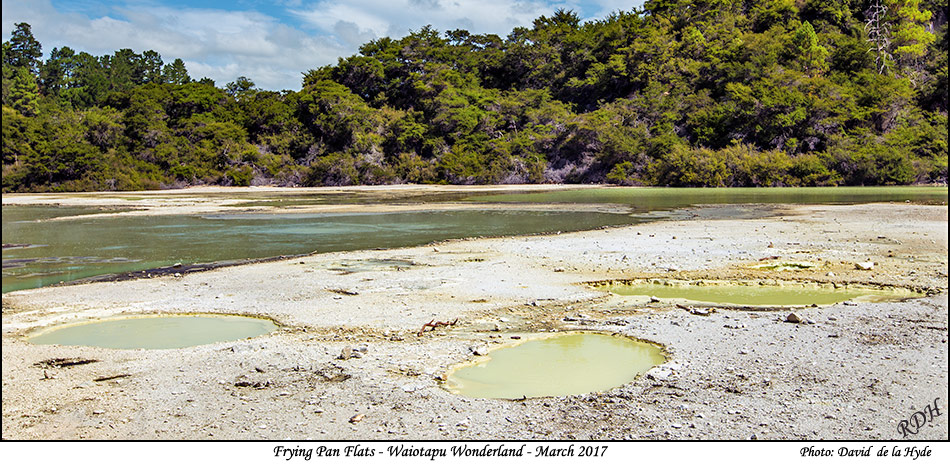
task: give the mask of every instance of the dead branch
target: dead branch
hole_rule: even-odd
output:
[[[452,326],[456,324],[459,320],[457,317],[454,321],[450,322],[446,322],[433,320],[427,323],[425,323],[417,334],[417,336],[422,336],[426,329],[427,328],[431,327],[433,331],[438,327],[447,326]]]

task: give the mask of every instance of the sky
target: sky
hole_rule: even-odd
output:
[[[192,78],[210,77],[220,87],[242,75],[249,78],[260,88],[268,90],[299,90],[303,72],[337,62],[338,58],[355,55],[362,44],[381,37],[399,38],[428,25],[439,31],[463,28],[474,34],[493,33],[504,37],[516,26],[530,27],[534,19],[562,8],[575,11],[582,19],[600,19],[616,11],[628,11],[641,5],[643,0],[240,0],[185,1],[180,0],[2,0],[2,41],[8,41],[16,23],[30,23],[34,37],[43,45],[44,60],[52,49],[65,46],[99,56],[124,48],[140,53],[150,49],[159,52],[166,63],[182,58]]]

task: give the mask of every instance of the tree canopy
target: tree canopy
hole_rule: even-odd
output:
[[[947,182],[947,0],[650,0],[639,10],[617,12],[599,20],[583,22],[576,13],[561,9],[503,37],[458,30],[440,32],[428,26],[401,38],[384,37],[362,45],[359,52],[332,65],[305,71],[301,91],[265,91],[244,76],[219,88],[209,79],[193,80],[181,58],[166,63],[157,52],[124,49],[98,57],[66,47],[54,48],[45,60],[28,24],[20,23],[3,47],[3,191],[99,190],[169,188],[200,184],[237,185],[328,185],[402,183],[476,183],[607,182],[626,185],[712,186],[880,185]]]

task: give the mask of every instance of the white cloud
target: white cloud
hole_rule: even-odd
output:
[[[592,18],[602,18],[606,17],[612,13],[619,11],[624,11],[628,12],[635,8],[641,8],[644,3],[644,0],[637,0],[633,1],[627,0],[597,0],[590,2],[597,6],[590,9]]]
[[[221,86],[243,75],[265,89],[299,89],[303,71],[335,63],[338,57],[356,54],[360,45],[383,36],[400,37],[429,24],[440,31],[462,28],[474,33],[493,33],[505,36],[516,26],[530,26],[535,18],[565,7],[580,12],[581,0],[320,0],[285,0],[279,3],[303,24],[304,30],[285,24],[275,17],[257,12],[201,8],[169,8],[158,3],[131,0],[123,6],[96,5],[91,15],[59,10],[48,0],[3,0],[2,31],[6,40],[17,22],[30,22],[35,37],[43,44],[44,52],[64,46],[98,55],[109,54],[119,49],[130,48],[139,53],[151,49],[160,53],[166,62],[182,57],[192,77],[211,77]],[[599,16],[620,9],[628,10],[643,1],[595,0],[586,2],[587,11],[600,9]]]
[[[331,36],[314,36],[280,23],[275,18],[256,12],[190,8],[182,9],[155,6],[115,8],[107,15],[89,18],[77,13],[66,13],[56,10],[48,0],[14,1],[3,0],[3,36],[7,39],[18,21],[31,24],[34,36],[42,43],[46,53],[56,47],[68,46],[78,51],[85,51],[97,55],[110,54],[118,49],[130,48],[139,53],[151,49],[160,53],[167,63],[181,57],[193,78],[210,77],[220,85],[233,81],[239,76],[247,76],[263,89],[299,89],[301,80],[301,72],[334,62],[339,56],[352,53]]]
[[[430,24],[439,31],[463,28],[473,33],[492,33],[506,36],[514,27],[531,25],[534,19],[542,15],[549,15],[559,8],[577,9],[577,1],[569,0],[552,2],[537,0],[512,1],[508,0],[322,0],[290,11],[306,23],[323,33],[333,33],[343,24],[355,25],[361,37],[371,36],[377,38],[386,36],[399,37]],[[347,46],[360,45],[345,38]]]

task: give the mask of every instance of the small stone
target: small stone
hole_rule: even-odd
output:
[[[661,301],[660,299],[654,296],[651,296],[650,298],[650,302],[653,303],[657,303]]]
[[[855,265],[856,269],[861,270],[873,270],[874,266],[874,262],[868,261],[869,262],[855,263]]]
[[[668,378],[672,374],[672,370],[667,369],[662,367],[657,367],[652,369],[647,372],[646,377],[653,380],[664,380]]]
[[[488,349],[487,345],[479,345],[471,347],[470,346],[470,351],[477,356],[484,356],[488,354]]]
[[[787,315],[785,319],[785,322],[796,323],[802,323],[804,319],[799,315],[796,313],[792,312]]]
[[[826,275],[829,277],[835,277],[835,274],[832,272],[828,272]]]
[[[360,422],[365,418],[365,414],[357,414],[353,416],[349,419],[350,424],[351,423],[356,423]]]
[[[837,321],[837,317],[833,316],[829,316],[827,319],[830,321]]]
[[[671,423],[671,427],[675,429],[679,429],[682,428],[682,425],[677,423],[673,423],[672,425]]]
[[[91,413],[95,415],[100,415],[105,413],[105,410],[98,409],[100,410],[95,410]]]

